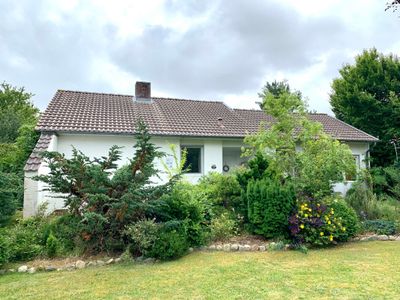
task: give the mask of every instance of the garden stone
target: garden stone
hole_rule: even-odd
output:
[[[377,239],[381,241],[385,241],[389,240],[389,237],[386,235],[379,235],[378,234]]]
[[[290,250],[290,244],[285,244],[284,249],[284,251]]]
[[[211,245],[210,247],[209,245],[209,250],[216,250],[216,246],[215,245]]]
[[[155,258],[146,258],[143,262],[143,263],[150,264],[154,263],[155,262]]]
[[[259,251],[263,251],[262,252],[266,251],[266,247],[264,246],[259,246]]]
[[[221,245],[217,245],[216,248],[217,251],[219,251],[223,250],[223,247]]]
[[[110,259],[105,263],[108,265],[114,263],[114,259],[112,258]]]
[[[96,262],[92,261],[91,261],[87,263],[87,267],[89,267],[96,266]]]
[[[229,252],[231,247],[231,245],[229,244],[224,244],[223,246],[223,250],[227,252]]]
[[[241,251],[245,251],[244,245],[239,245],[239,246],[238,250]]]
[[[69,271],[71,271],[75,269],[76,269],[76,264],[70,264],[66,266],[65,269]]]
[[[105,263],[103,260],[97,260],[96,263],[98,266],[102,266],[106,264]]]
[[[396,240],[396,236],[390,235],[388,237],[389,241],[395,241]]]
[[[63,271],[65,269],[61,268],[57,268],[57,272]]]
[[[18,268],[18,272],[21,273],[27,272],[28,268],[28,266],[24,265],[22,266],[21,266]]]
[[[397,238],[394,240],[399,241],[400,241],[400,236],[397,236],[399,237],[395,237]]]
[[[231,244],[231,248],[230,246],[231,251],[238,251],[239,249],[239,244]]]
[[[144,259],[144,257],[142,256],[140,256],[136,258],[135,261],[138,262],[142,262]]]
[[[84,261],[80,260],[78,260],[77,262],[76,260],[75,266],[77,269],[81,269],[85,268],[86,264]]]
[[[57,270],[56,269],[56,268],[52,266],[46,266],[45,269],[45,271],[49,272]]]
[[[251,251],[258,251],[259,250],[259,246],[257,245],[252,245],[251,247]]]
[[[249,245],[244,245],[243,248],[244,246],[244,251],[250,251],[251,250],[251,246]]]
[[[32,267],[30,268],[26,271],[30,274],[32,274],[36,272],[36,268]]]
[[[115,263],[120,263],[121,262],[121,258],[119,257],[115,259]]]
[[[188,250],[189,253],[191,253],[195,250],[191,247],[189,247]]]
[[[13,273],[17,270],[14,269],[9,269],[8,272]]]

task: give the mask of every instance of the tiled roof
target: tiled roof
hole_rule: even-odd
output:
[[[82,92],[59,90],[41,117],[37,129],[43,132],[65,132],[127,134],[133,134],[136,120],[140,117],[145,121],[149,128],[149,132],[154,135],[192,136],[207,137],[243,137],[248,133],[253,133],[257,131],[260,121],[272,121],[271,117],[266,115],[260,110],[253,110],[231,109],[222,102],[175,99],[167,98],[152,98],[150,103],[135,101],[134,96]],[[340,140],[353,141],[376,141],[377,139],[366,133],[325,114],[310,114],[310,118],[322,123],[327,133]]]
[[[42,133],[40,136],[38,141],[34,149],[28,159],[25,165],[24,170],[27,171],[36,171],[38,170],[41,163],[42,159],[39,152],[46,151],[48,148],[52,138],[52,134],[48,133]]]

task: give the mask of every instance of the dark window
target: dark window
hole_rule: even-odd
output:
[[[201,173],[201,148],[199,147],[182,147],[182,151],[185,148],[187,152],[187,156],[186,161],[184,167],[186,169],[188,169],[188,173]]]

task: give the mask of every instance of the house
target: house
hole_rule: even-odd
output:
[[[45,150],[62,152],[70,157],[73,146],[91,157],[102,157],[112,145],[123,146],[123,158],[119,164],[127,163],[128,158],[133,156],[134,135],[135,122],[141,117],[148,126],[153,142],[166,153],[171,155],[170,143],[187,150],[187,159],[191,166],[191,171],[185,175],[189,181],[196,182],[202,175],[212,171],[227,173],[246,160],[240,156],[245,134],[257,132],[261,121],[272,121],[271,117],[259,110],[233,109],[220,102],[151,97],[151,84],[144,82],[136,82],[135,96],[58,90],[47,108],[40,118],[37,129],[41,134],[36,146],[25,165],[24,216],[34,215],[41,203],[48,202],[48,212],[63,208],[63,199],[57,198],[44,190],[44,183],[33,180],[33,176],[47,173],[48,169],[40,157],[40,152]],[[315,113],[309,115],[310,119],[321,123],[329,135],[348,144],[353,152],[358,167],[366,167],[370,143],[377,142],[376,138],[328,115]],[[346,186],[336,186],[336,190],[344,190]],[[166,179],[166,174],[160,174],[161,181]],[[167,156],[166,163],[171,164],[171,157]],[[158,160],[158,169],[164,169]]]

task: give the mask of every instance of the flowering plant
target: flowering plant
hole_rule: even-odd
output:
[[[333,244],[342,239],[343,233],[345,233],[347,229],[340,216],[336,216],[334,207],[328,204],[309,196],[301,195],[296,201],[295,211],[289,218],[289,228],[295,244],[300,244],[307,243],[315,245],[326,245]]]

